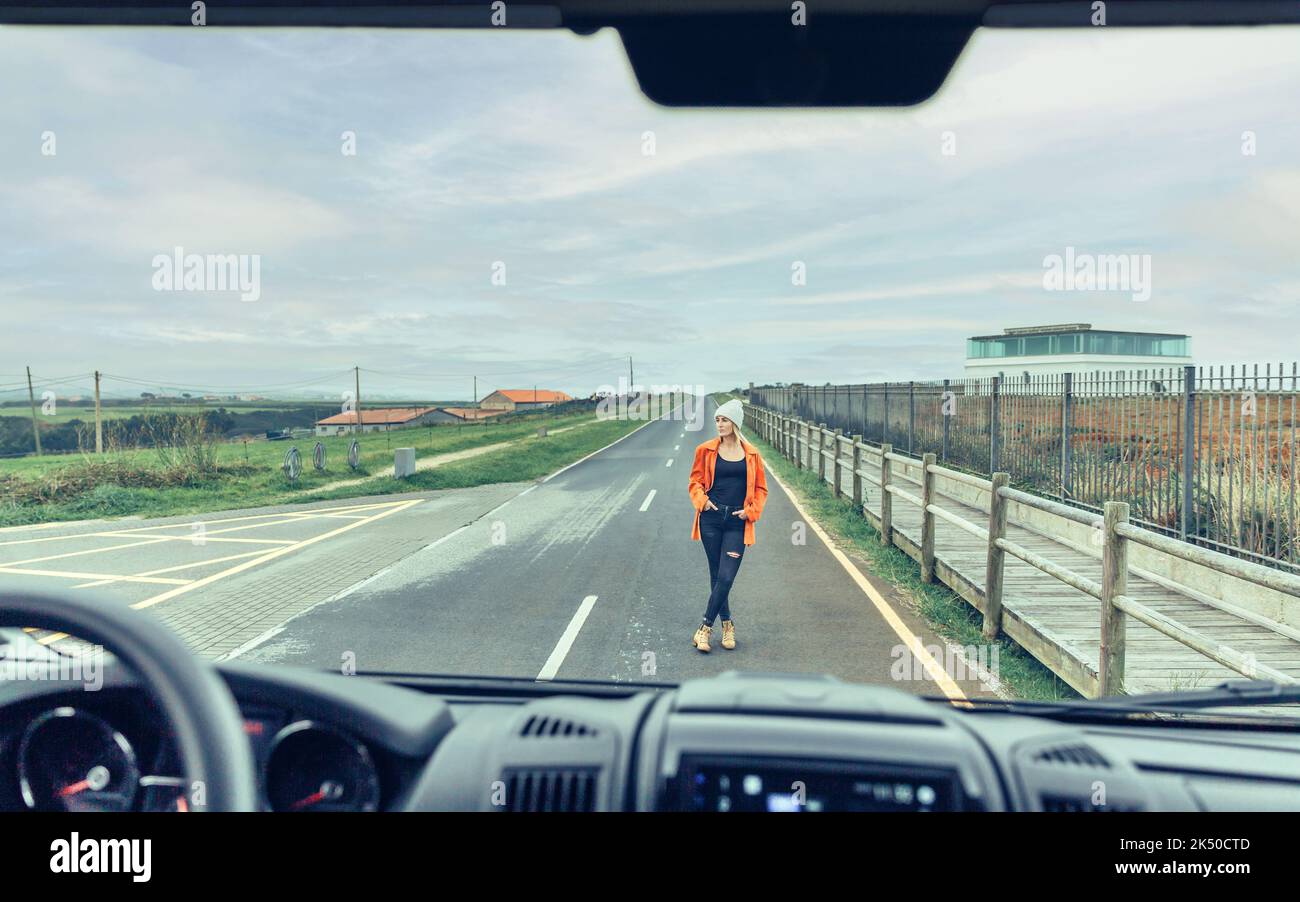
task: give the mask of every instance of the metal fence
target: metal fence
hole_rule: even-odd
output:
[[[1108,499],[1129,502],[1134,519],[1165,534],[1274,566],[1300,571],[1300,545],[1296,469],[1300,368],[1296,363],[1019,376],[849,385],[754,387],[749,400],[773,411],[827,425],[915,455],[934,451],[942,463],[983,475],[1006,470],[1017,487],[1097,511]]]

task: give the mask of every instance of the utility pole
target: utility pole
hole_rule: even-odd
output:
[[[477,395],[477,378],[475,375],[473,378],[473,389],[472,406],[476,408],[479,406]]]
[[[100,388],[101,374],[98,370],[94,372],[95,384],[95,428],[96,454],[103,454],[103,449],[102,422],[101,411],[101,395]]]
[[[42,456],[42,451],[35,405],[30,367],[28,366],[26,370],[29,389],[29,398],[31,410],[32,425],[35,443],[35,448],[37,456]]]
[[[355,388],[354,405],[355,411],[354,434],[361,434],[361,401],[359,383],[359,366],[354,366]]]
[[[629,353],[629,397],[632,393],[634,384],[632,356]]]

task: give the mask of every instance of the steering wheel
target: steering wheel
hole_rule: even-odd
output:
[[[0,625],[25,626],[56,630],[105,647],[130,667],[160,706],[176,738],[187,786],[203,786],[204,801],[190,810],[249,811],[256,810],[256,777],[251,748],[244,734],[242,717],[231,693],[214,668],[193,654],[184,643],[158,620],[130,608],[119,600],[91,594],[74,599],[19,589],[0,592]]]

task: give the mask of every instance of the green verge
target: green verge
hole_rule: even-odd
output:
[[[644,424],[637,420],[596,420],[591,412],[561,417],[531,416],[509,425],[463,427],[451,426],[366,434],[360,437],[360,467],[354,472],[344,462],[352,436],[322,439],[327,449],[327,470],[321,474],[312,468],[311,455],[316,438],[298,442],[304,465],[298,483],[289,483],[279,465],[291,442],[249,443],[246,463],[243,447],[221,445],[218,469],[213,473],[182,477],[177,484],[156,484],[167,473],[150,451],[131,451],[111,456],[109,478],[121,474],[117,481],[96,481],[69,496],[41,503],[14,503],[13,489],[26,490],[32,486],[19,484],[39,479],[56,488],[94,471],[95,458],[65,460],[62,467],[36,475],[0,472],[0,526],[123,516],[158,517],[499,483],[538,479],[598,449]],[[510,446],[424,470],[402,481],[388,476],[369,478],[355,485],[326,488],[330,483],[367,476],[391,466],[393,448],[415,447],[419,458],[490,445],[510,441]],[[536,436],[537,427],[544,425],[553,433],[544,439]],[[146,479],[146,485],[129,484],[137,476]],[[554,429],[577,427],[555,435]]]
[[[535,436],[519,440],[508,447],[415,473],[406,479],[387,477],[366,481],[364,494],[374,495],[438,489],[461,488],[493,483],[529,481],[544,477],[629,433],[641,425],[642,421],[604,420],[564,433],[540,438]],[[355,486],[316,492],[307,500],[328,500],[355,496]]]
[[[891,583],[909,606],[929,623],[937,634],[962,646],[983,644],[982,616],[962,598],[941,583],[926,584],[921,581],[919,565],[899,548],[882,545],[880,534],[848,499],[834,497],[829,485],[807,470],[798,469],[761,438],[748,433],[744,436],[759,448],[765,463],[797,497],[800,502],[841,547],[866,560],[872,573]],[[1019,698],[1047,700],[1080,698],[1075,691],[1019,645],[1004,637],[998,640],[999,676],[1006,691]]]

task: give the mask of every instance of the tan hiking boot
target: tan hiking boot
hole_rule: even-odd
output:
[[[710,626],[701,625],[694,634],[692,642],[693,646],[703,653],[707,653],[711,651],[709,640],[712,630]]]
[[[731,650],[736,647],[735,628],[734,621],[724,620],[722,623],[722,637],[721,644],[724,649]]]

